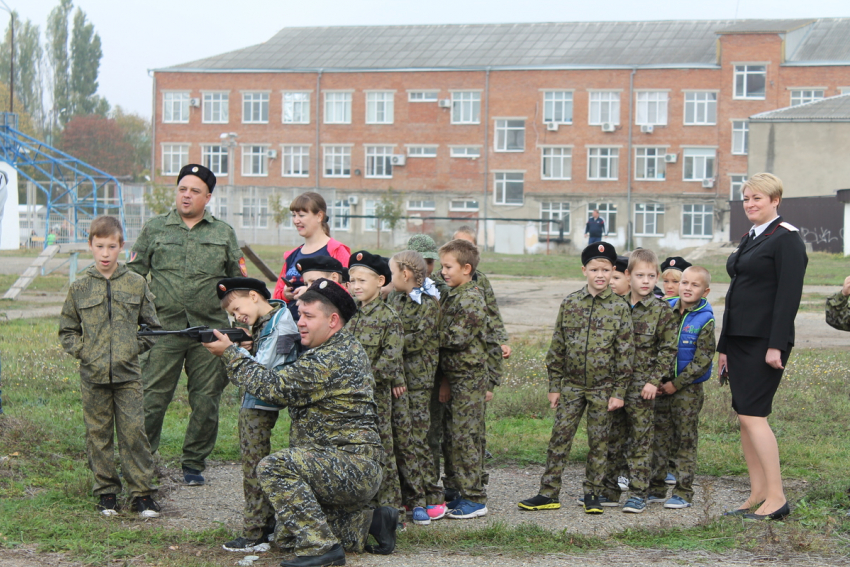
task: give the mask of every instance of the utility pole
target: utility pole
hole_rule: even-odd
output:
[[[10,103],[9,112],[14,113],[14,69],[15,47],[14,40],[15,36],[14,27],[14,13],[8,6],[4,0],[0,0],[0,4],[2,4],[2,8],[10,14],[10,30],[11,34],[10,46],[11,50],[10,57]]]

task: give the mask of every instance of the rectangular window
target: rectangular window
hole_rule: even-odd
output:
[[[375,215],[379,201],[375,200],[365,200],[364,215]],[[364,231],[376,231],[378,219],[376,218],[364,218]],[[389,223],[383,219],[381,222],[381,231],[384,232],[390,231]]]
[[[683,180],[688,181],[699,181],[712,178],[714,174],[714,166],[716,151],[713,149],[687,148],[683,150],[684,163],[683,170]]]
[[[189,123],[189,101],[190,97],[189,93],[183,93],[167,92],[163,94],[163,123]]]
[[[712,125],[716,124],[717,105],[717,93],[711,92],[690,92],[685,94],[685,114],[684,123],[687,125]]]
[[[619,148],[588,148],[588,180],[614,180],[618,179],[618,162]]]
[[[682,235],[689,237],[711,237],[713,233],[713,205],[695,204],[688,204],[683,205],[682,222]]]
[[[213,203],[211,208],[213,212],[213,215],[220,219],[226,219],[228,212],[228,201],[227,197],[219,196],[214,196],[212,199]]]
[[[730,175],[730,201],[742,201],[743,197],[742,193],[743,185],[747,179],[747,175]]]
[[[407,149],[409,157],[437,157],[437,146],[409,146]]]
[[[268,199],[264,198],[242,197],[242,217],[241,224],[242,228],[268,228]]]
[[[618,92],[590,92],[590,102],[589,125],[600,125],[604,123],[610,123],[619,124],[619,116],[620,112],[619,107],[619,98],[620,96]]]
[[[734,98],[739,99],[765,99],[766,75],[766,66],[762,65],[736,65],[734,68]]]
[[[563,233],[567,236],[570,232],[570,203],[566,202],[546,202],[541,204],[541,218],[544,222],[541,223],[541,234],[560,235],[560,222],[547,222],[550,221],[559,221],[563,220],[564,228]]]
[[[637,114],[636,125],[667,125],[667,114],[668,92],[659,91],[657,92],[637,92]]]
[[[498,205],[523,205],[524,181],[524,173],[495,172],[494,197],[494,203]]]
[[[823,99],[824,97],[824,90],[816,89],[807,89],[805,90],[791,90],[790,101],[791,106],[795,106]]]
[[[225,146],[215,145],[206,145],[202,147],[202,164],[213,172],[216,176],[228,175],[229,148]]]
[[[635,180],[664,180],[666,173],[666,161],[665,163],[666,148],[648,147],[637,147],[635,157]]]
[[[573,93],[570,91],[548,91],[544,93],[544,123],[548,123],[571,124],[573,115]]]
[[[591,219],[593,210],[598,210],[600,217],[605,221],[606,235],[616,234],[617,210],[616,204],[612,203],[594,203],[592,202],[588,204],[587,220]]]
[[[431,200],[409,200],[407,204],[407,210],[414,211],[434,211],[436,208],[435,201]]]
[[[479,209],[479,204],[477,200],[470,200],[459,199],[450,201],[449,210],[453,212],[477,212]]]
[[[480,157],[481,149],[478,147],[452,147],[450,153],[451,157],[460,158],[476,158]]]
[[[659,236],[664,234],[663,222],[664,208],[664,204],[647,204],[635,203],[635,234],[641,236]]]
[[[732,154],[746,155],[748,152],[748,121],[742,120],[744,121],[732,121]]]
[[[352,97],[351,93],[343,92],[325,92],[325,109],[324,124],[351,124],[351,111]]]
[[[368,92],[366,95],[366,124],[392,124],[394,120],[394,92]]]
[[[189,146],[185,144],[162,144],[162,175],[170,176],[179,174],[181,168],[188,163],[188,156]]]
[[[301,145],[282,146],[283,161],[282,159],[283,166],[282,175],[285,177],[307,177],[309,174],[309,146]]]
[[[452,92],[452,109],[451,124],[476,124],[480,123],[480,115],[481,93],[476,91]]]
[[[408,96],[409,102],[437,102],[439,93],[436,91],[409,91]]]
[[[268,150],[266,146],[242,146],[242,176],[268,176],[267,165],[267,158]]]
[[[366,146],[366,170],[365,177],[370,178],[392,178],[392,162],[393,146]]]
[[[547,147],[542,149],[542,171],[541,175],[542,179],[548,179],[552,180],[559,179],[571,179],[571,155],[572,149],[565,147]]]
[[[283,123],[294,124],[309,124],[310,120],[310,93],[304,92],[285,92],[283,95]]]
[[[331,228],[334,230],[343,231],[350,231],[350,208],[347,197],[343,199],[334,200],[330,213]]]
[[[525,131],[524,120],[513,120],[501,119],[495,121],[495,151],[504,152],[519,152],[524,151],[524,135]]]
[[[268,93],[243,93],[243,123],[267,123],[269,110],[269,97]]]
[[[228,123],[229,119],[229,93],[204,93],[203,98],[203,123]]]
[[[350,177],[351,171],[351,147],[347,146],[324,146],[324,177]]]

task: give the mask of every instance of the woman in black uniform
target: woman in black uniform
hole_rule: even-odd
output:
[[[807,260],[805,245],[796,228],[782,220],[777,211],[783,192],[781,180],[770,173],[760,173],[750,178],[743,187],[743,206],[748,219],[753,226],[726,262],[731,281],[726,297],[722,330],[717,349],[719,353],[718,367],[721,374],[728,372],[733,408],[739,415],[742,446],[751,482],[751,495],[739,508],[728,513],[754,519],[781,519],[789,514],[790,510],[783,490],[777,441],[767,421],[773,400],[794,342],[794,320],[800,303]],[[747,513],[756,506],[755,514]]]

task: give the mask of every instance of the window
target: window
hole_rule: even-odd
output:
[[[268,176],[267,165],[267,157],[268,151],[266,146],[242,146],[242,176]]]
[[[686,148],[683,152],[684,161],[683,174],[683,179],[687,181],[699,181],[712,178],[714,173],[715,149]]]
[[[268,93],[243,93],[243,123],[268,123],[269,97]]]
[[[189,123],[189,93],[183,93],[167,92],[163,94],[163,123]]]
[[[635,234],[642,236],[658,236],[664,234],[663,224],[664,204],[647,204],[635,203]]]
[[[434,211],[436,208],[435,201],[431,200],[409,200],[407,205],[407,209],[413,211]]]
[[[450,201],[449,210],[453,212],[477,212],[479,209],[479,204],[477,200],[470,200],[459,199]]]
[[[408,156],[413,157],[437,157],[437,146],[410,146],[407,148],[408,152]]]
[[[213,196],[211,200],[211,211],[213,215],[220,219],[226,219],[228,212],[228,201],[227,197],[221,196]]]
[[[619,125],[619,92],[590,92],[590,104],[589,125],[600,125],[604,123],[612,122]]]
[[[739,154],[746,155],[748,152],[748,121],[732,121],[732,154]]]
[[[366,124],[392,124],[394,120],[394,92],[367,92]]]
[[[481,151],[479,147],[452,147],[450,153],[451,157],[462,158],[476,158],[480,157]]]
[[[326,146],[324,149],[324,177],[350,177],[351,153],[351,147],[347,146]]]
[[[736,65],[734,68],[734,98],[741,99],[765,99],[766,72],[766,66],[762,65]]]
[[[818,89],[808,89],[804,90],[791,90],[791,106],[795,106],[824,98],[824,90]]]
[[[524,135],[525,131],[524,120],[513,120],[501,119],[495,121],[495,151],[507,152],[508,151],[515,152],[524,150]]]
[[[202,146],[202,164],[213,172],[216,176],[228,175],[229,157],[229,148],[225,146],[215,145]]]
[[[308,124],[310,121],[310,93],[304,92],[285,92],[283,95],[283,113],[282,117],[283,123],[300,124]]]
[[[241,224],[242,228],[268,228],[268,199],[264,198],[242,197],[242,217]]]
[[[542,149],[542,171],[541,175],[542,179],[571,179],[571,155],[572,149],[567,147],[546,147]]]
[[[711,92],[690,92],[685,94],[685,116],[684,123],[687,125],[712,125],[716,124],[717,103],[717,93]]]
[[[592,202],[588,204],[587,220],[588,219],[592,218],[592,210],[598,210],[600,216],[605,221],[606,235],[611,234],[616,234],[617,209],[616,204],[610,203],[594,203]]]
[[[351,124],[351,105],[352,97],[351,93],[343,92],[325,92],[325,110],[324,123],[329,124]]]
[[[666,164],[665,162],[666,148],[650,147],[636,147],[635,164],[635,180],[664,180],[666,175]]]
[[[285,177],[307,177],[309,174],[309,146],[303,145],[282,146],[283,161],[282,159],[283,166],[282,175]]]
[[[393,146],[366,146],[366,170],[365,177],[370,178],[392,178],[392,164],[391,160],[393,152]]]
[[[742,201],[743,197],[742,193],[743,185],[747,179],[747,175],[730,175],[730,200],[735,201]]]
[[[365,200],[364,215],[375,215],[379,201],[375,200]],[[378,218],[364,218],[364,231],[376,231]],[[389,223],[385,220],[381,220],[381,232],[390,231]]]
[[[619,152],[618,148],[612,148],[603,147],[599,148],[588,148],[588,179],[593,180],[616,180],[618,177],[618,156]]]
[[[480,123],[480,106],[481,96],[480,92],[468,91],[452,92],[452,109],[451,124],[476,124]]]
[[[330,214],[331,227],[333,230],[348,231],[350,228],[350,220],[349,216],[350,212],[350,208],[347,197],[346,198],[333,201]]]
[[[542,220],[540,234],[560,234],[560,223],[556,222],[544,222],[546,221],[563,221],[564,226],[563,233],[568,235],[570,231],[570,203],[564,202],[547,202],[541,204],[541,218]]]
[[[682,231],[682,235],[689,237],[710,237],[713,233],[713,205],[695,204],[687,204],[683,206]]]
[[[523,205],[524,177],[524,173],[496,172],[495,174],[494,197],[494,203],[500,205]]]
[[[203,98],[203,116],[202,121],[205,123],[228,123],[229,119],[229,93],[204,93]]]
[[[409,102],[437,102],[439,93],[436,91],[409,91],[408,96]]]
[[[571,124],[573,113],[573,93],[570,91],[549,91],[544,93],[544,123],[552,123]]]
[[[162,175],[170,176],[171,175],[178,175],[181,168],[188,163],[188,154],[189,146],[185,144],[162,144]]]
[[[660,91],[658,92],[637,92],[637,114],[636,125],[667,125],[667,108],[668,96],[667,92]]]
[[[841,95],[842,94],[850,94],[850,87],[839,87],[838,89]]]

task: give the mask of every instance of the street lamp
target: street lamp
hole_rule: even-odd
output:
[[[0,0],[0,9],[7,11],[10,15],[10,25],[11,37],[10,46],[11,50],[10,57],[10,105],[9,112],[14,113],[14,58],[15,54],[14,37],[14,13],[8,6],[4,0]]]
[[[232,187],[234,184],[234,167],[233,150],[237,145],[236,139],[239,135],[233,131],[229,133],[223,133],[219,135],[222,142],[228,149],[228,184]],[[1,3],[4,0],[0,0]]]

